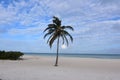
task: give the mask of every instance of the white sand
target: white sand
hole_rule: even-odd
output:
[[[19,60],[15,61],[7,60],[0,60],[0,79],[5,80],[120,80],[120,59],[102,59],[86,58],[82,58],[64,57],[60,57],[59,60],[59,65],[58,67],[54,67],[55,57],[39,56],[24,56],[24,59],[26,60]]]

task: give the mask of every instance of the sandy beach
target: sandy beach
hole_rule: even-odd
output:
[[[25,60],[19,60],[15,61],[9,60],[0,60],[0,79],[3,80],[120,80],[120,59],[103,59],[89,58],[85,58],[67,57],[59,57],[59,65],[58,67],[54,67],[55,57],[43,56],[30,56],[26,55],[22,57]]]

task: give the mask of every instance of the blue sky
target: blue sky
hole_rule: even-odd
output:
[[[70,42],[70,45],[65,49],[61,49],[60,47],[60,52],[63,53],[100,53],[104,54],[104,53],[108,54],[115,53],[120,53],[120,7],[119,9],[120,1],[118,0],[0,0],[0,50],[5,50],[10,51],[10,50],[14,51],[14,50],[18,51],[29,52],[35,52],[46,53],[50,52],[51,53],[55,53],[56,51],[56,43],[54,43],[52,49],[50,49],[48,44],[46,44],[47,39],[43,39],[44,34],[43,31],[47,26],[48,24],[52,22],[52,17],[55,16],[59,17],[62,21],[62,25],[69,25],[73,27],[75,29],[74,32],[70,32],[74,39],[73,43]]]

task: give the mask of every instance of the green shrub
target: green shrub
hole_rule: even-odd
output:
[[[0,59],[7,59],[12,60],[16,60],[20,58],[20,56],[23,56],[24,54],[20,52],[14,51],[4,52],[6,51],[0,51]]]

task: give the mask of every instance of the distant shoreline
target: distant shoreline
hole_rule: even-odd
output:
[[[66,53],[68,54],[64,53],[59,53],[59,56],[68,57],[72,57],[85,58],[93,58],[106,59],[120,59],[120,54],[70,54]],[[31,55],[44,56],[56,56],[56,53],[23,53],[26,55]]]

